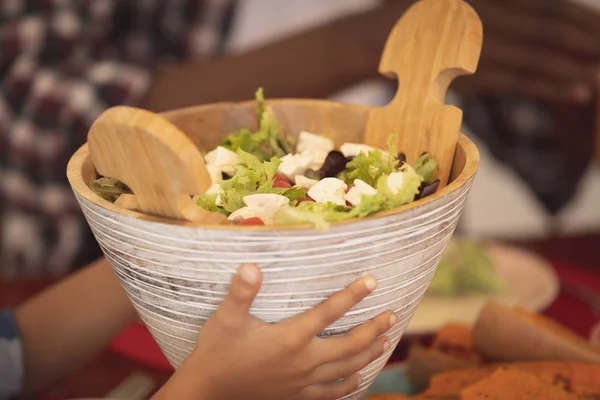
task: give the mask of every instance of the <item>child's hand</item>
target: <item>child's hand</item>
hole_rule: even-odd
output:
[[[195,350],[184,362],[173,377],[156,396],[155,400],[165,398],[214,400],[257,399],[263,400],[274,399],[281,400],[336,399],[355,391],[362,380],[358,372],[389,348],[391,342],[385,337],[379,337],[397,323],[397,316],[391,312],[385,313],[346,334],[323,339],[315,336],[332,324],[375,289],[377,281],[372,277],[364,277],[307,312],[275,324],[268,324],[251,316],[248,311],[260,288],[262,275],[257,265],[246,264],[241,267],[235,275],[228,295],[215,313],[205,324],[200,332]]]

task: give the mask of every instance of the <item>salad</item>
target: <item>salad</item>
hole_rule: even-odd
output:
[[[432,194],[436,191],[441,182],[436,178],[440,166],[429,154],[424,153],[412,164],[405,163],[406,157],[395,148],[395,135],[390,135],[387,150],[377,149],[364,144],[346,143],[337,148],[332,140],[314,133],[303,131],[299,133],[298,139],[285,135],[271,108],[265,105],[263,92],[261,88],[256,93],[258,128],[257,132],[244,128],[231,133],[215,149],[203,154],[213,184],[207,192],[193,198],[199,207],[226,215],[231,223],[242,225],[276,225],[309,223],[320,229],[327,228],[331,223],[358,217],[364,217],[414,201]],[[91,183],[90,187],[109,201],[114,201],[119,193],[127,193],[127,187],[120,182],[105,177]]]
[[[495,271],[492,260],[485,245],[467,240],[454,239],[450,243],[443,255],[438,267],[427,291],[427,296],[442,297],[451,297],[475,293],[492,294],[500,294],[506,292],[506,283],[499,277]]]

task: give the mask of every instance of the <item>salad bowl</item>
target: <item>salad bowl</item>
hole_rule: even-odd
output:
[[[461,133],[455,147],[447,184],[428,197],[371,216],[334,223],[327,229],[317,229],[311,225],[244,226],[184,221],[155,216],[124,208],[102,198],[90,188],[90,182],[98,178],[87,143],[75,153],[68,164],[67,175],[84,215],[104,253],[134,306],[172,365],[177,368],[194,348],[198,331],[226,296],[231,278],[241,263],[256,263],[263,272],[263,285],[251,309],[253,315],[267,322],[276,322],[308,310],[363,275],[372,274],[379,280],[377,289],[342,318],[324,331],[322,337],[344,333],[385,311],[394,310],[400,321],[387,333],[392,344],[389,350],[362,371],[363,381],[360,387],[345,399],[359,398],[365,394],[398,343],[422,298],[463,209],[479,163],[479,154],[474,144]],[[347,142],[363,143],[372,107],[319,100],[281,99],[266,101],[287,135],[296,136],[303,130],[331,138],[337,146]],[[218,145],[228,133],[241,128],[257,129],[255,102],[211,104],[166,112],[162,116],[186,134],[199,150],[209,150]]]
[[[271,323],[295,315],[312,307],[364,274],[372,274],[380,281],[376,291],[323,333],[327,335],[343,333],[386,310],[396,311],[400,322],[388,333],[393,346],[363,372],[365,378],[356,398],[366,391],[384,365],[400,339],[421,299],[456,225],[466,200],[479,163],[479,154],[474,144],[462,134],[456,148],[449,184],[432,195],[413,203],[366,218],[336,223],[326,230],[318,230],[311,226],[255,226],[205,225],[156,217],[122,208],[98,196],[87,184],[97,178],[86,144],[77,151],[68,164],[68,178],[90,227],[135,307],[171,363],[176,368],[193,349],[198,330],[225,297],[233,273],[243,261],[257,263],[263,272],[264,283],[252,309],[253,315]],[[291,134],[302,129],[318,132],[339,144],[351,140],[359,141],[370,107],[314,100],[274,100],[268,102],[284,127]],[[256,125],[253,103],[217,104],[172,111],[163,115],[189,136],[199,148],[213,148],[230,130]]]

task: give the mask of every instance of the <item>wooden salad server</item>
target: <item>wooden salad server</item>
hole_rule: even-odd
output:
[[[462,120],[462,111],[458,108],[443,103],[449,85],[457,76],[473,74],[477,67],[482,45],[482,24],[476,12],[463,0],[422,0],[414,4],[396,24],[387,40],[380,63],[379,72],[385,76],[398,79],[399,87],[394,98],[387,106],[370,110],[364,137],[366,143],[378,148],[385,148],[389,134],[396,134],[398,150],[405,153],[409,163],[413,162],[424,152],[429,152],[440,164],[439,178],[442,186],[446,185],[449,177]]]
[[[128,186],[135,195],[124,195],[122,200],[117,200],[116,204],[128,208],[135,208],[144,213],[174,219],[208,223],[219,223],[226,219],[224,215],[204,210],[193,201],[192,196],[204,194],[211,185],[211,179],[202,156],[197,148],[187,136],[162,116],[145,110],[124,106],[119,106],[107,110],[94,122],[88,134],[88,140],[90,155],[97,172],[101,175],[119,180]]]

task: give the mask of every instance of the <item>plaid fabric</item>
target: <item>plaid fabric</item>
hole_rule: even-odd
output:
[[[79,210],[65,176],[67,161],[77,148],[85,142],[88,128],[98,115],[108,107],[122,104],[135,105],[142,99],[152,81],[153,68],[165,63],[201,59],[220,52],[235,0],[0,0],[0,275],[45,274],[60,275],[77,265],[89,261],[100,254],[93,238]]]

